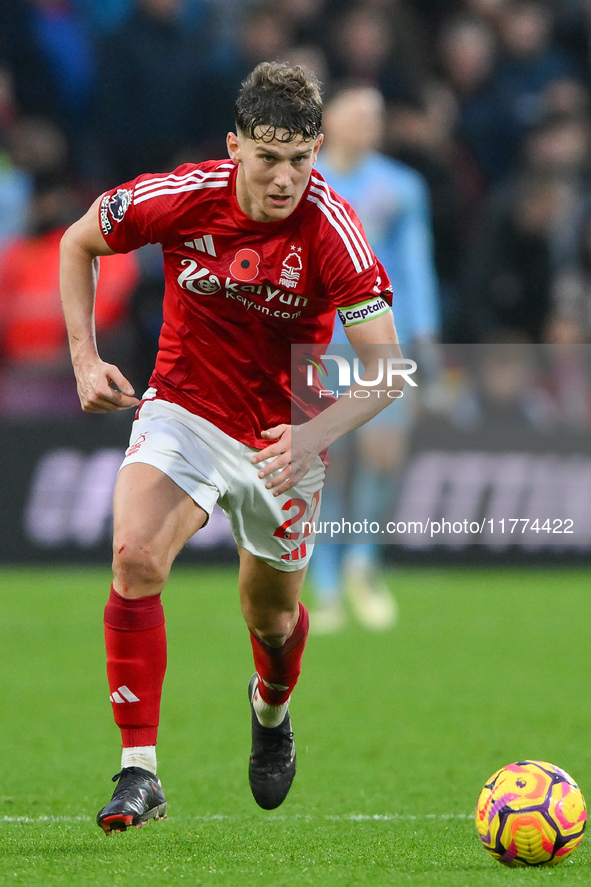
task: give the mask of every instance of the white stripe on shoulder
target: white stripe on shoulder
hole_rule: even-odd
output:
[[[211,188],[225,188],[228,183],[226,179],[219,181],[208,181],[192,183],[176,187],[164,187],[141,195],[133,199],[133,203],[137,205],[151,198],[166,195],[171,195],[179,193]]]
[[[135,195],[139,196],[152,190],[156,190],[165,186],[174,186],[199,182],[215,179],[228,179],[230,173],[213,171],[210,173],[205,173],[199,170],[195,170],[183,176],[178,176],[171,174],[165,176],[152,178],[138,184],[135,189]]]
[[[329,208],[331,208],[335,215],[349,234],[353,244],[359,255],[364,268],[370,267],[373,262],[373,255],[363,235],[355,225],[348,214],[344,205],[334,198],[326,182],[322,179],[313,175],[311,189],[315,193],[321,196]]]
[[[349,216],[344,206],[332,196],[326,182],[322,179],[313,175],[310,190],[321,198],[325,204],[331,211],[349,237],[351,244],[358,254],[362,265],[364,269],[370,268],[373,263],[373,254],[363,235],[355,225]]]
[[[198,169],[194,169],[189,172],[181,176],[178,176],[174,173],[165,173],[156,175],[139,183],[136,187],[136,191],[146,189],[160,185],[167,182],[174,183],[178,183],[197,177],[203,178],[203,173]]]
[[[320,211],[325,215],[329,222],[339,234],[350,256],[357,274],[364,270],[354,249],[348,236],[331,211],[321,199],[309,193],[307,199],[317,205]]]

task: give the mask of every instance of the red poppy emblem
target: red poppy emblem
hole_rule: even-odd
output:
[[[242,281],[251,281],[257,276],[260,262],[260,255],[255,251],[248,248],[242,248],[237,253],[230,267],[230,274],[236,279]]]

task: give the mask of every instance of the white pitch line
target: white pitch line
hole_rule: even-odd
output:
[[[472,819],[473,814],[462,813],[450,814],[425,814],[421,815],[403,814],[356,814],[352,813],[335,815],[323,814],[319,816],[301,814],[287,815],[275,815],[267,816],[266,820],[285,821],[297,820],[310,821],[317,819],[334,822],[407,822],[465,820]],[[55,823],[70,823],[93,822],[93,818],[86,816],[41,816],[37,817],[19,816],[1,816],[0,823],[14,824]],[[184,821],[213,822],[242,820],[244,816],[221,814],[209,814],[205,815],[194,815],[184,818]]]

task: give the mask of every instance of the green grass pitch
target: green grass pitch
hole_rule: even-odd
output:
[[[507,870],[494,861],[480,845],[471,817],[482,784],[499,766],[525,757],[549,760],[570,772],[591,801],[591,676],[588,661],[591,590],[585,569],[398,569],[388,574],[401,611],[396,629],[379,635],[351,625],[339,635],[310,638],[301,679],[291,705],[298,752],[298,773],[288,800],[276,812],[259,811],[248,789],[249,713],[246,690],[252,667],[249,640],[238,609],[235,569],[176,569],[164,596],[170,647],[159,746],[159,770],[169,803],[169,820],[107,838],[94,823],[95,812],[108,800],[119,761],[119,734],[112,723],[103,664],[102,611],[110,583],[108,570],[61,568],[0,570],[0,713],[0,884],[88,887],[189,884],[225,887],[329,887],[333,885],[491,887],[498,885],[591,884],[591,839],[587,837],[571,859],[555,869]]]

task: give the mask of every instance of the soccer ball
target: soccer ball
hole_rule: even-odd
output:
[[[526,760],[507,765],[492,775],[480,793],[475,814],[476,829],[485,847],[498,861],[508,866],[530,866],[555,865],[567,858],[583,839],[587,817],[584,797],[574,780],[562,769],[546,762]]]

